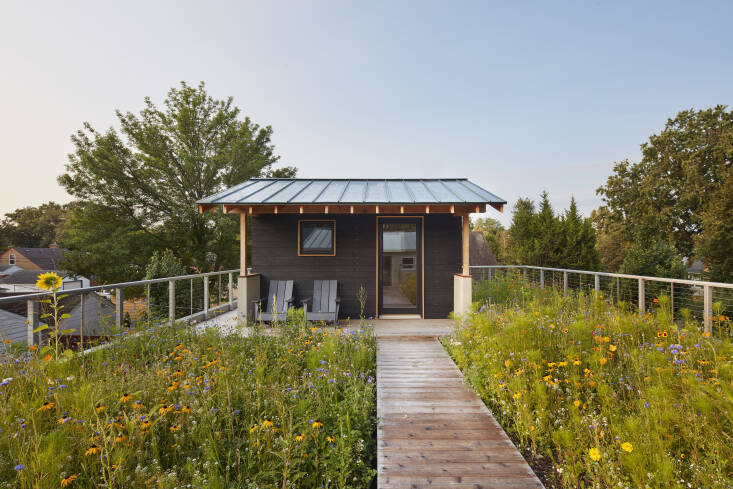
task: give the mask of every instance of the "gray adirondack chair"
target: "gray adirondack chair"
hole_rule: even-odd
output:
[[[294,306],[295,299],[293,297],[293,280],[271,280],[269,283],[269,289],[268,296],[258,299],[253,300],[254,308],[254,316],[255,320],[269,322],[273,321],[277,315],[278,320],[284,320],[287,316],[287,311]],[[273,310],[274,303],[276,303],[277,311]],[[262,308],[262,303],[266,303],[266,309]]]
[[[336,322],[338,318],[340,306],[340,299],[337,295],[338,282],[335,280],[314,280],[313,296],[303,300],[305,307],[305,317],[306,321],[327,321]]]

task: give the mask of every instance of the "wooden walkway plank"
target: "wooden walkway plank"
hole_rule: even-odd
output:
[[[462,375],[435,337],[414,335],[380,334],[378,338],[377,371],[378,451],[378,489],[416,489],[427,488],[472,489],[543,489],[541,483],[503,430],[477,395],[467,388]]]

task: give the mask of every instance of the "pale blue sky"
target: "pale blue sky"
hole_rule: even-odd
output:
[[[182,80],[195,84],[204,79],[213,97],[233,96],[237,105],[256,122],[274,127],[274,142],[283,163],[298,166],[302,177],[467,177],[510,202],[503,216],[492,210],[489,214],[509,223],[512,205],[520,195],[534,197],[547,188],[554,205],[565,208],[573,194],[586,214],[601,203],[594,190],[605,181],[615,161],[639,158],[639,145],[680,110],[733,103],[733,2],[391,2],[108,2],[8,1],[0,17],[0,166],[0,213],[52,199],[64,202],[70,198],[55,183],[72,148],[68,137],[86,121],[101,130],[114,123],[114,109],[138,111],[146,94],[160,102],[169,88]]]

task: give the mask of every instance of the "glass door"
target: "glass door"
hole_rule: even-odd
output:
[[[421,223],[419,219],[411,218],[379,218],[379,314],[421,314],[422,281],[421,258],[420,254],[421,246]]]

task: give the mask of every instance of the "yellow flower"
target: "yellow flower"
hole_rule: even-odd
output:
[[[561,367],[567,366],[568,364],[568,362],[566,361],[560,361],[559,363],[558,361],[558,366]]]
[[[54,408],[55,407],[55,403],[51,402],[45,402],[41,407],[36,410],[39,412],[48,411]]]
[[[590,448],[588,452],[589,457],[594,461],[599,461],[601,458],[601,454],[598,448]]]
[[[121,443],[125,441],[126,440],[126,436],[124,435],[119,435],[115,438],[115,442],[117,443]]]
[[[97,454],[101,452],[102,448],[96,445],[92,445],[90,448],[85,451],[85,456],[88,456]]]
[[[607,362],[607,358],[603,357],[600,360],[600,364],[603,365],[605,365]]]
[[[253,425],[250,429],[250,431],[249,429],[250,434],[257,430],[258,426],[259,425]]]
[[[305,437],[305,435],[301,434],[300,434],[295,437],[295,441],[298,442],[302,441]]]
[[[578,359],[577,359],[573,361],[573,365],[577,365],[575,366],[581,365],[582,362]]]
[[[12,342],[12,340],[8,339],[7,339],[3,342],[7,345],[11,344]]]
[[[316,429],[320,428],[324,426],[322,422],[318,421],[314,421],[311,426],[312,426],[312,428]]]
[[[633,445],[629,442],[625,442],[621,444],[622,451],[623,450],[627,452],[630,453],[633,451]]]
[[[146,421],[141,423],[140,427],[142,430],[146,430],[152,426],[152,423],[148,421]]]
[[[609,345],[609,351],[614,352],[618,349],[617,348],[615,345]]]
[[[62,479],[60,483],[61,487],[66,487],[72,484],[78,477],[78,475],[71,475],[67,477]]]
[[[329,443],[333,443],[335,440],[333,436],[328,436],[327,438],[327,442]]]
[[[579,400],[575,400],[573,403],[573,404],[575,407],[579,407],[581,403]]]
[[[519,400],[522,396],[521,392],[516,392],[513,396],[515,400]]]
[[[38,350],[38,346],[36,345],[32,345],[30,346],[29,347],[29,351],[34,351]]]
[[[180,430],[180,427],[176,425],[174,425],[170,427],[170,431],[172,432],[176,432]]]
[[[132,396],[127,393],[126,393],[118,400],[122,403],[126,403],[132,400]]]
[[[62,281],[61,277],[53,272],[42,274],[41,273],[36,284],[37,287],[43,290],[50,291],[56,291],[61,287]]]
[[[512,364],[511,363],[510,360],[506,360],[505,362],[505,366],[508,367]]]
[[[272,421],[268,420],[264,420],[262,424],[262,426],[266,428],[270,428],[274,426],[274,424]]]

